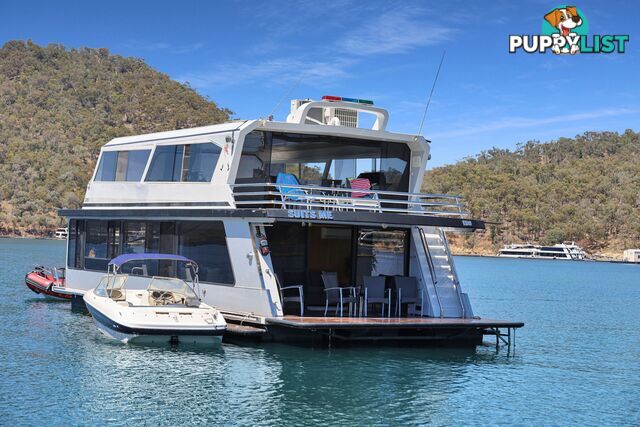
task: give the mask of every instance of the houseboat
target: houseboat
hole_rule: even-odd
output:
[[[65,240],[67,239],[68,233],[68,229],[65,227],[60,227],[55,230],[54,236],[56,239]]]
[[[634,263],[640,263],[640,249],[625,249],[623,253],[623,262]]]
[[[585,260],[586,254],[582,248],[573,242],[564,242],[564,243],[547,246],[528,244],[514,244],[506,245],[498,252],[497,256],[501,257],[520,258],[550,259],[559,260]]]
[[[387,132],[388,112],[366,100],[328,96],[318,100],[293,100],[287,121],[246,120],[182,130],[116,138],[103,145],[81,209],[64,209],[59,213],[68,219],[68,243],[65,291],[78,296],[95,286],[106,272],[110,260],[122,254],[155,253],[182,255],[198,263],[203,302],[220,309],[225,317],[231,337],[261,340],[327,342],[372,340],[390,342],[411,340],[479,344],[486,333],[503,340],[524,323],[486,319],[475,316],[468,295],[462,291],[448,245],[446,233],[470,233],[485,226],[481,220],[470,218],[459,196],[419,193],[429,154],[429,142],[422,136]],[[179,273],[173,261],[156,260],[131,264],[125,274],[170,277]]]

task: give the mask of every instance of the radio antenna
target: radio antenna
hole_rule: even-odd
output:
[[[446,51],[443,51],[441,59],[431,88],[422,118],[416,138],[421,135],[423,127],[427,114],[428,110],[432,97],[435,88],[440,72],[445,56]]]
[[[294,82],[285,93],[284,95],[278,102],[268,115],[266,119],[271,120],[275,111],[279,108],[282,103],[290,94],[301,82],[303,79],[306,73],[302,73],[299,78],[295,81]]]

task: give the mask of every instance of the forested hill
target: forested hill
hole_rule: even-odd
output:
[[[540,242],[548,244],[574,239],[594,253],[598,252],[620,256],[623,249],[640,246],[640,134],[628,130],[623,134],[608,132],[588,132],[573,139],[565,138],[545,143],[533,141],[518,146],[516,151],[493,149],[451,165],[428,170],[423,187],[425,191],[439,193],[459,193],[465,197],[474,216],[497,224],[488,226],[487,231],[457,242],[459,248],[470,252],[493,253],[502,244],[516,242]]]
[[[61,225],[55,210],[61,207],[79,207],[101,146],[113,137],[219,123],[229,119],[230,112],[203,98],[190,88],[149,67],[142,60],[113,55],[106,49],[66,49],[58,44],[41,47],[30,42],[12,41],[5,44],[0,50],[0,234],[43,234]]]

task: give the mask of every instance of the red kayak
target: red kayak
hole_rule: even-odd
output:
[[[64,287],[65,283],[64,274],[61,275],[57,273],[57,268],[55,273],[50,269],[43,266],[37,266],[25,276],[25,282],[28,288],[38,294],[42,294],[56,298],[68,300],[72,298],[72,294],[63,293],[56,291],[55,288]]]

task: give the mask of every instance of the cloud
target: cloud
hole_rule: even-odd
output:
[[[328,62],[318,61],[312,62],[294,58],[282,58],[258,62],[253,64],[243,63],[229,63],[218,66],[204,73],[190,73],[178,76],[176,80],[189,83],[192,87],[201,88],[228,86],[260,81],[264,85],[268,85],[298,81],[306,83],[317,82],[329,83],[333,80],[348,77],[350,73],[346,71],[350,61],[334,61]]]
[[[436,44],[450,40],[456,31],[452,27],[445,26],[426,16],[425,11],[411,7],[403,7],[389,10],[383,13],[375,19],[365,23],[357,29],[347,34],[340,44],[348,53],[361,56],[404,53],[416,48]]]
[[[477,126],[470,126],[442,132],[437,132],[429,134],[429,138],[435,138],[458,137],[474,135],[481,133],[510,129],[534,127],[558,123],[562,123],[589,120],[606,117],[628,114],[638,113],[639,109],[617,108],[615,109],[604,109],[578,113],[540,118],[509,117],[503,118]]]

